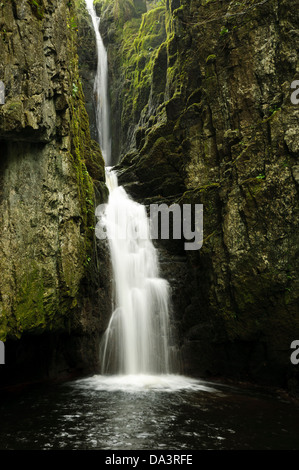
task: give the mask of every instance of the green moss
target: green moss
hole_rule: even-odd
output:
[[[77,32],[74,28],[71,33],[71,38],[69,47],[71,52],[71,73],[70,80],[71,86],[70,95],[71,127],[70,131],[71,139],[71,147],[70,156],[75,172],[78,190],[78,197],[80,202],[83,219],[83,231],[86,235],[86,246],[87,252],[90,252],[93,235],[90,228],[94,225],[95,195],[94,190],[94,184],[104,183],[105,179],[104,170],[104,161],[99,147],[96,142],[91,140],[88,115],[85,106],[85,100],[81,81],[79,77],[79,70],[77,52]],[[70,10],[69,22],[71,19],[77,24],[76,11]],[[85,260],[87,255],[83,254]]]
[[[117,52],[117,56],[120,61],[119,68],[121,78],[124,84],[121,92],[122,96],[120,100],[123,108],[122,117],[122,127],[124,130],[128,128],[132,122],[138,122],[141,112],[147,105],[151,89],[154,67],[159,48],[165,37],[165,6],[159,6],[148,11],[140,17],[133,17],[124,22],[123,26],[117,28],[117,48],[121,43],[121,53]],[[159,67],[156,65],[156,73]],[[157,83],[157,72],[155,78]],[[119,102],[119,95],[117,99]]]
[[[26,258],[26,251],[22,257],[22,262],[13,266],[11,278],[8,294],[4,291],[3,296],[0,300],[0,337],[2,341],[8,337],[19,338],[25,333],[30,332],[39,333],[46,330],[65,330],[67,325],[74,326],[82,312],[83,299],[86,294],[83,290],[88,283],[90,273],[94,268],[94,263],[95,187],[97,188],[98,203],[104,202],[107,195],[107,189],[105,185],[104,163],[99,146],[90,137],[88,116],[85,107],[85,102],[79,75],[77,51],[77,17],[73,2],[68,2],[68,9],[64,8],[60,26],[64,27],[66,44],[64,46],[68,56],[63,58],[67,65],[62,83],[63,89],[61,110],[66,112],[63,122],[65,140],[60,148],[60,132],[57,133],[57,142],[53,141],[49,146],[49,152],[53,151],[53,157],[62,167],[62,161],[68,158],[66,178],[74,178],[69,187],[78,189],[74,197],[79,203],[79,209],[75,216],[68,218],[66,212],[59,214],[60,224],[56,237],[68,235],[71,249],[65,244],[58,242],[56,251],[45,259],[43,250],[30,258]],[[8,99],[2,110],[9,119],[23,119],[23,106],[21,101]],[[33,13],[40,21],[43,17],[45,1],[28,1]],[[57,166],[57,177],[61,177],[62,168]]]
[[[10,101],[7,106],[7,110],[10,111],[14,111],[15,113],[18,109],[22,109],[22,102],[20,101],[15,101],[17,102],[11,101]]]
[[[8,322],[9,316],[3,307],[0,304],[0,341],[5,341],[7,336],[8,328]]]
[[[24,276],[21,286],[18,293],[14,315],[16,322],[17,335],[20,335],[24,331],[29,331],[41,328],[45,328],[46,322],[46,314],[43,301],[44,291],[43,280],[37,267]]]
[[[20,338],[24,332],[31,332],[38,333],[47,329],[55,329],[64,325],[64,320],[71,312],[70,306],[71,302],[69,302],[67,307],[64,311],[62,304],[59,301],[59,293],[52,285],[49,287],[44,277],[42,268],[32,261],[28,260],[27,268],[17,281],[17,293],[14,302],[12,313],[1,312],[0,319],[0,336],[3,340],[8,336],[16,338]]]
[[[28,0],[29,3],[34,14],[39,20],[43,19],[44,15],[44,7],[43,0]]]
[[[229,31],[227,27],[223,26],[221,29],[220,34],[222,36],[227,34],[228,32],[229,34]]]
[[[209,62],[214,62],[216,59],[216,55],[214,54],[212,54],[208,56],[206,60],[207,65]]]

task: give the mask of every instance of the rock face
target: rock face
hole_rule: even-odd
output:
[[[96,40],[90,15],[87,10],[85,0],[77,0],[77,17],[78,37],[77,44],[79,64],[79,74],[81,79],[85,100],[85,105],[89,118],[91,136],[93,140],[99,141],[99,138],[96,123],[96,114],[94,90],[94,81],[97,69],[97,55]]]
[[[291,103],[291,83],[298,78],[297,30],[298,14],[294,1],[281,0],[212,2],[208,0],[171,0],[147,3],[148,12],[142,14],[146,2],[137,2],[97,0],[103,36],[108,49],[110,68],[111,100],[113,119],[114,160],[119,162],[120,180],[135,198],[145,203],[160,202],[186,204],[202,203],[204,207],[204,242],[201,250],[184,252],[182,243],[164,243],[163,267],[175,284],[174,320],[179,324],[181,350],[186,373],[198,375],[224,375],[291,387],[298,378],[297,368],[290,361],[290,343],[299,336],[298,287],[298,127],[299,107]],[[178,285],[175,265],[180,275]]]
[[[99,336],[110,312],[110,291],[109,260],[103,247],[96,248],[94,233],[94,206],[106,200],[107,192],[104,182],[104,164],[98,144],[91,139],[78,68],[77,51],[77,18],[73,3],[64,0],[12,1],[0,4],[0,79],[5,83],[5,104],[0,105],[0,264],[1,268],[0,291],[0,339],[6,342],[6,364],[1,371],[1,382],[15,377],[27,379],[55,377],[81,371],[93,370],[97,365]]]

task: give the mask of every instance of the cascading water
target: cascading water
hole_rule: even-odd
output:
[[[85,0],[88,11],[91,17],[96,37],[97,53],[97,71],[94,84],[94,88],[96,101],[96,121],[100,144],[104,160],[107,165],[111,165],[111,149],[110,126],[110,118],[108,94],[108,66],[107,53],[101,36],[99,30],[100,19],[97,15],[93,4],[93,0]]]
[[[172,369],[172,363],[170,343],[169,304],[169,287],[167,281],[159,277],[157,253],[150,238],[150,226],[145,207],[135,202],[129,198],[123,187],[117,185],[117,178],[114,172],[108,171],[107,183],[110,191],[109,200],[104,217],[102,216],[97,230],[102,230],[102,223],[106,227],[110,248],[115,284],[115,308],[105,335],[103,345],[103,373],[112,372],[127,374],[154,374],[169,373]],[[97,236],[101,237],[102,232]]]
[[[115,295],[112,316],[101,345],[102,375],[95,378],[98,387],[125,387],[170,388],[171,390],[195,386],[196,381],[174,374],[177,370],[169,316],[169,286],[166,280],[160,278],[157,252],[150,238],[150,227],[145,208],[130,198],[122,186],[118,186],[117,175],[109,166],[110,159],[109,116],[107,94],[107,55],[99,31],[99,19],[96,15],[92,0],[85,0],[89,12],[93,20],[98,45],[98,72],[96,77],[98,96],[103,97],[97,101],[98,117],[100,144],[106,164],[106,183],[109,189],[109,199],[104,211],[102,206],[97,207],[96,214],[99,220],[96,227],[96,236],[101,239],[108,237],[114,278]]]

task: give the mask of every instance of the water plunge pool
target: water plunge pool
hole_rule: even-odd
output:
[[[295,403],[285,401],[271,393],[228,386],[223,384],[198,381],[177,376],[141,376],[135,377],[125,376],[95,376],[53,386],[40,386],[28,389],[19,394],[12,394],[2,398],[0,406],[1,417],[0,448],[14,450],[54,450],[58,449],[81,450],[178,450],[182,451],[203,450],[239,450],[261,450],[299,449],[298,427],[299,409]]]

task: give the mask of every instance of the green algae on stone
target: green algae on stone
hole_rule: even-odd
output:
[[[287,273],[297,271],[298,259],[295,248],[298,244],[297,227],[298,213],[296,156],[299,148],[294,129],[297,125],[296,108],[291,106],[289,85],[296,76],[297,60],[294,31],[298,14],[291,12],[286,1],[270,0],[266,2],[225,2],[174,0],[165,4],[165,37],[155,50],[148,50],[156,39],[156,24],[150,24],[150,15],[144,16],[137,32],[126,22],[132,40],[119,32],[114,45],[103,27],[111,63],[112,104],[116,99],[122,111],[117,131],[124,128],[118,153],[122,158],[118,166],[121,181],[138,200],[147,204],[153,201],[204,204],[204,243],[199,253],[186,253],[189,274],[183,290],[185,297],[175,315],[181,331],[185,331],[182,341],[186,349],[190,348],[190,357],[195,373],[200,373],[203,361],[200,354],[194,356],[197,345],[201,344],[201,354],[224,345],[224,350],[237,352],[249,351],[245,368],[259,369],[263,364],[272,371],[283,362],[285,372],[288,367],[287,348],[292,336],[299,332],[295,311],[298,298],[297,280]],[[204,332],[189,343],[187,333],[198,327]],[[227,358],[233,372],[235,366],[242,367],[232,356]],[[117,70],[123,73],[116,80]],[[118,51],[125,51],[119,58]],[[213,370],[219,373],[217,364]]]
[[[28,0],[29,4],[30,3],[32,10],[34,14],[39,20],[43,19],[44,15],[44,4],[43,0]]]
[[[25,16],[27,20],[19,23],[19,36],[12,37],[15,60],[19,61],[24,70],[23,75],[13,74],[12,62],[6,63],[7,47],[6,42],[1,48],[0,55],[6,65],[5,73],[14,77],[11,88],[7,87],[7,99],[0,111],[1,152],[3,176],[2,180],[1,219],[4,230],[0,239],[1,250],[0,260],[5,272],[0,284],[0,323],[1,339],[21,338],[23,334],[40,334],[46,331],[66,331],[84,324],[87,285],[94,282],[95,245],[94,218],[95,204],[103,202],[107,197],[107,189],[105,185],[104,164],[99,145],[90,138],[89,123],[79,73],[77,49],[76,11],[72,2],[54,2],[55,9],[48,3],[39,1],[38,5],[43,8],[42,15],[35,2],[26,2],[22,11],[17,7],[17,14]],[[16,20],[12,14],[12,5],[6,4],[4,10],[4,25],[12,27]],[[34,37],[35,54],[27,47],[26,60],[23,64],[22,48],[29,43],[29,37]],[[36,20],[35,16],[42,16],[42,24],[47,28],[47,37],[42,33],[41,22]]]

